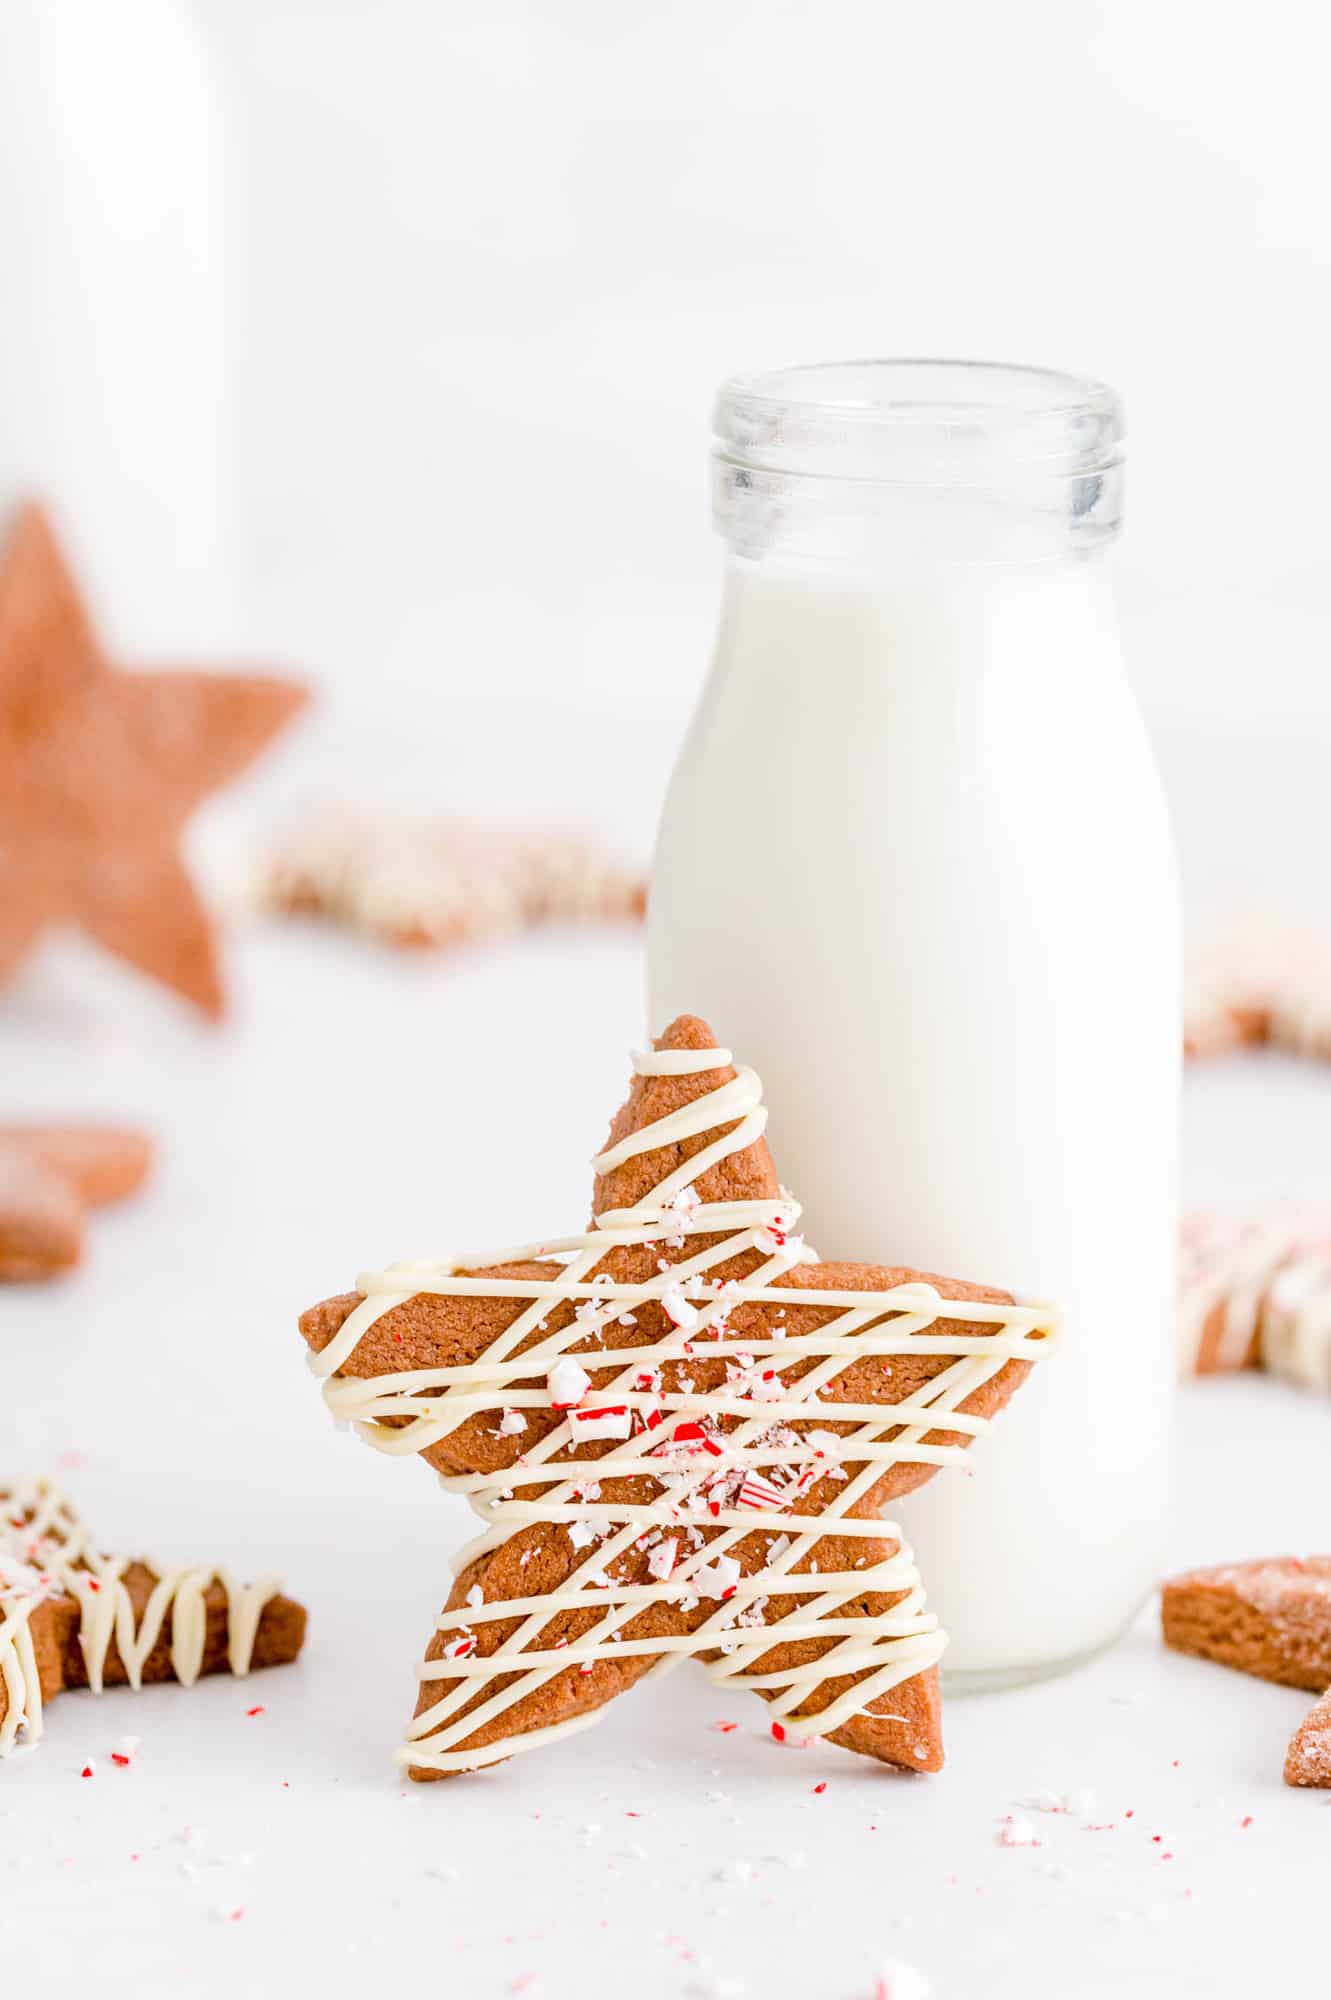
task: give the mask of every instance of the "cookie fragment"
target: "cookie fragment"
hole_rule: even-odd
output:
[[[1327,1692],[1311,1710],[1291,1739],[1285,1766],[1285,1781],[1289,1786],[1331,1788],[1331,1692]]]
[[[76,1193],[65,1181],[35,1160],[27,1149],[0,1141],[0,1282],[29,1282],[53,1277],[77,1265],[82,1251],[84,1208]]]
[[[0,1149],[15,1146],[66,1183],[86,1206],[99,1207],[119,1202],[140,1189],[149,1172],[153,1151],[152,1141],[141,1131],[107,1124],[0,1123]]]
[[[1269,1681],[1320,1693],[1331,1685],[1331,1555],[1274,1557],[1194,1570],[1167,1581],[1162,1594],[1163,1639],[1172,1649],[1210,1660]]]
[[[85,1209],[121,1200],[140,1186],[151,1163],[152,1143],[143,1133],[116,1127],[48,1123],[0,1124],[0,1282],[27,1282],[53,1277],[77,1265],[82,1251]]]
[[[1313,931],[1271,918],[1251,916],[1226,924],[1189,954],[1185,983],[1184,1052],[1191,1058],[1209,1058],[1264,1044],[1316,1060],[1331,1057],[1331,941]]]

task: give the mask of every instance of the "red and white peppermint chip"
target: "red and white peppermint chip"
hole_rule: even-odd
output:
[[[575,1359],[565,1356],[558,1361],[548,1370],[547,1385],[552,1405],[557,1410],[573,1409],[582,1399],[591,1385],[590,1377]]]
[[[672,1536],[661,1541],[650,1553],[647,1567],[652,1577],[657,1580],[665,1580],[671,1575],[677,1563],[679,1552],[679,1537]]]
[[[698,1309],[685,1298],[681,1284],[677,1281],[666,1285],[661,1294],[661,1302],[663,1309],[673,1325],[687,1331],[695,1327],[700,1317]]]
[[[684,1446],[694,1453],[701,1451],[714,1456],[723,1456],[723,1447],[708,1434],[700,1422],[688,1420],[677,1425],[670,1442]]]
[[[727,1599],[736,1591],[742,1574],[739,1562],[733,1557],[720,1555],[711,1563],[695,1573],[691,1581],[701,1597]]]
[[[596,1406],[571,1410],[569,1420],[574,1438],[578,1441],[605,1439],[627,1439],[633,1423],[628,1405],[609,1406]]]
[[[782,1511],[785,1507],[786,1501],[784,1493],[770,1481],[756,1473],[748,1473],[743,1480],[737,1498],[737,1506],[747,1509]]]

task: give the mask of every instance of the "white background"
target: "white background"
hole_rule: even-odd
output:
[[[1304,8],[1105,5],[506,6],[211,0],[191,19],[167,0],[72,0],[34,68],[33,0],[11,0],[26,126],[1,154],[0,489],[50,480],[125,651],[236,645],[306,670],[323,698],[305,731],[198,829],[202,859],[228,884],[272,823],[331,791],[469,805],[577,808],[641,854],[709,645],[718,555],[706,524],[707,411],[715,381],[732,366],[869,352],[960,352],[1079,368],[1113,379],[1129,403],[1131,483],[1120,573],[1131,660],[1173,795],[1193,913],[1254,898],[1331,918],[1324,859],[1331,583],[1321,471],[1328,451],[1324,66]],[[88,1270],[66,1286],[0,1299],[0,1464],[78,1456],[68,1475],[114,1537],[280,1565],[313,1610],[306,1663],[260,1684],[56,1705],[46,1746],[0,1773],[0,1941],[51,1990],[146,1994],[355,1990],[392,1975],[486,1998],[541,1970],[549,1997],[682,1993],[716,1975],[745,1979],[747,1996],[866,1996],[884,1958],[916,1960],[946,2000],[1242,1993],[1298,1976],[1320,1938],[1329,1809],[1277,1780],[1300,1698],[1159,1655],[1148,1621],[1110,1661],[1053,1689],[951,1706],[948,1776],[914,1786],[816,1752],[817,1773],[774,1766],[755,1723],[713,1737],[714,1704],[682,1676],[565,1749],[483,1781],[400,1792],[386,1766],[461,1517],[416,1468],[385,1465],[331,1435],[294,1350],[293,1313],[370,1262],[569,1223],[641,1019],[634,941],[537,941],[453,965],[401,965],[292,930],[234,929],[235,1019],[216,1035],[83,953],[53,952],[0,1005],[3,1106],[119,1112],[159,1131],[163,1165],[151,1197],[98,1225]],[[1325,1405],[1255,1382],[1206,1387],[1185,1398],[1178,1561],[1327,1541]],[[1326,1193],[1327,1078],[1260,1063],[1195,1081],[1188,1109],[1191,1200]],[[151,229],[124,222],[86,297],[48,291],[57,251],[124,187],[160,203]],[[1113,1834],[1053,1822],[1039,1851],[996,1847],[998,1817],[1040,1786],[1097,1788]],[[105,422],[99,481],[80,487],[84,429]],[[145,1746],[127,1774],[105,1760],[127,1729]],[[197,333],[161,309],[176,270]],[[53,235],[32,230],[34,185],[47,187]],[[1163,1864],[1125,1808],[1175,1842]]]
[[[1113,380],[1129,405],[1132,485],[1123,581],[1128,605],[1177,637],[1141,670],[1152,696],[1200,709],[1273,703],[1326,713],[1324,632],[1305,633],[1302,619],[1331,609],[1322,467],[1331,451],[1331,407],[1321,391],[1328,331],[1327,138],[1309,9],[1277,0],[1254,23],[1225,8],[1128,4],[904,5],[835,0],[816,7],[691,0],[663,11],[614,5],[255,3],[207,9],[233,86],[246,171],[243,478],[266,637],[326,664],[353,700],[371,663],[407,694],[463,695],[475,682],[636,702],[697,678],[706,641],[713,556],[704,532],[707,419],[714,383],[733,367],[866,353],[967,353],[1078,368]],[[1254,674],[1254,634],[1217,609],[1218,589],[1269,609],[1271,639]]]

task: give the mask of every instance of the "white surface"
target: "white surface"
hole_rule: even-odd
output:
[[[304,1662],[248,1682],[57,1700],[44,1744],[0,1771],[0,1954],[7,1991],[118,1996],[352,1993],[386,1977],[486,2000],[539,1973],[549,2000],[730,1992],[869,2000],[883,1960],[918,1964],[943,2000],[1276,1994],[1318,1962],[1331,1834],[1331,1797],[1285,1791],[1279,1769],[1304,1697],[1163,1654],[1150,1620],[1099,1664],[1047,1687],[947,1704],[948,1769],[938,1780],[903,1780],[831,1749],[784,1753],[767,1741],[759,1703],[718,1697],[696,1670],[616,1703],[599,1730],[471,1781],[404,1788],[388,1760],[413,1699],[416,1666],[469,1517],[418,1465],[387,1461],[331,1430],[292,1326],[297,1309],[392,1255],[491,1242],[583,1216],[591,1154],[625,1085],[624,1047],[640,1030],[641,969],[633,941],[552,937],[449,962],[387,959],[342,940],[278,926],[234,939],[236,1018],[221,1034],[195,1027],[143,988],[69,953],[39,964],[0,1014],[0,1069],[15,1108],[76,1106],[148,1118],[162,1136],[161,1170],[149,1195],[95,1222],[86,1270],[66,1284],[0,1296],[0,1466],[40,1467],[77,1454],[65,1476],[108,1537],[280,1569],[312,1611]],[[1203,1385],[1183,1396],[1181,1501],[1169,1537],[1177,1562],[1327,1543],[1327,1403],[1254,1380]],[[1252,1062],[1195,1079],[1187,1121],[1190,1188],[1204,1199],[1326,1192],[1331,1072]],[[1037,1790],[1089,1788],[1112,1832],[1033,1813],[1041,1848],[998,1846],[999,1821]],[[144,1739],[130,1770],[108,1762],[125,1732]]]

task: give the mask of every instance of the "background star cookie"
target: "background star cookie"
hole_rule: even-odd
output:
[[[219,675],[187,670],[127,673],[111,666],[98,640],[44,510],[31,502],[18,510],[0,561],[0,985],[5,984],[48,930],[68,924],[215,1017],[223,1011],[223,996],[212,929],[179,853],[186,821],[202,799],[242,771],[305,702],[305,691],[290,681],[252,675]]]

